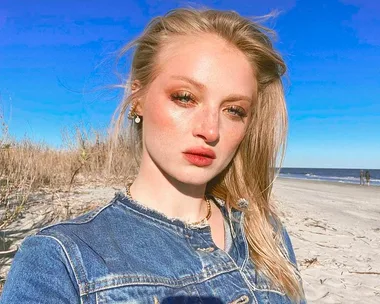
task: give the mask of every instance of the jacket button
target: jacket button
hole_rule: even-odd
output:
[[[207,248],[197,248],[197,251],[206,252],[208,252],[209,253],[214,251],[215,249],[213,247],[209,247]]]
[[[228,303],[231,304],[244,304],[249,302],[249,297],[246,295],[244,295],[240,297],[232,302]]]

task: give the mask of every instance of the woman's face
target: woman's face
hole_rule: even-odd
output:
[[[204,185],[216,176],[229,164],[244,136],[249,120],[249,110],[257,95],[257,82],[252,68],[244,54],[215,35],[207,34],[201,36],[173,37],[170,42],[164,45],[158,56],[158,75],[149,86],[141,104],[141,113],[143,117],[143,151],[141,167],[147,168],[151,172],[163,172],[178,181],[183,183],[195,185]]]

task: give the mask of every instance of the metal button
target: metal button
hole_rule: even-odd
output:
[[[209,248],[197,248],[197,251],[206,252],[210,253],[208,252],[212,252],[216,249],[212,247],[207,247]]]
[[[231,304],[244,304],[249,302],[249,297],[246,295],[244,295],[240,297],[232,302],[228,303]]]

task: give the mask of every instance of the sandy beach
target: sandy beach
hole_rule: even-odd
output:
[[[279,211],[292,239],[302,277],[308,303],[380,303],[380,187],[370,187],[344,184],[288,179],[279,179],[275,182],[274,193],[274,198],[277,202]],[[69,209],[69,217],[73,217],[110,201],[116,192],[124,187],[105,187],[100,184],[93,184],[76,187],[70,195],[66,193],[44,193],[36,194],[28,204],[26,210],[19,219],[7,228],[7,237],[19,244],[26,235],[36,232],[40,228],[50,223],[62,220],[66,217]],[[1,265],[0,276],[5,277],[12,259],[1,259]]]
[[[275,184],[274,193],[282,214],[282,218],[291,236],[303,280],[305,292],[309,303],[380,303],[380,187],[370,187],[355,185],[288,179],[278,179]]]

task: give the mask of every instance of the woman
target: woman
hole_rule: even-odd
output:
[[[130,79],[126,86],[126,95],[120,107],[120,114],[116,123],[115,138],[119,134],[127,108],[132,122],[130,126],[135,142],[138,173],[124,195],[120,194],[107,206],[73,220],[42,229],[38,234],[25,240],[16,257],[6,283],[1,303],[291,303],[305,300],[293,250],[289,239],[270,203],[277,151],[285,141],[286,113],[281,77],[285,71],[284,62],[273,48],[264,28],[234,13],[209,10],[177,9],[162,17],[153,19],[141,36],[124,49],[135,47]]]

